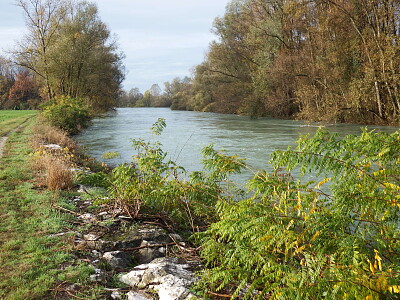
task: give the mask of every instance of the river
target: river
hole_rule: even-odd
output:
[[[285,149],[290,145],[294,145],[296,140],[302,135],[315,133],[321,124],[289,120],[281,120],[268,118],[250,119],[249,117],[232,115],[183,111],[172,111],[167,108],[120,108],[102,118],[94,119],[91,126],[76,137],[77,142],[86,148],[88,154],[100,160],[103,153],[108,152],[119,152],[121,157],[111,160],[104,160],[110,164],[114,164],[132,161],[132,156],[135,152],[132,146],[132,139],[151,139],[160,141],[163,145],[163,149],[168,152],[170,158],[189,171],[199,170],[202,168],[201,161],[201,149],[210,144],[215,144],[215,149],[225,149],[228,154],[242,157],[247,159],[247,164],[253,169],[259,169],[266,168],[270,153],[275,150]],[[324,127],[341,135],[350,134],[358,134],[365,126],[354,124],[325,124]],[[156,138],[152,137],[150,133],[150,127],[159,118],[165,118],[167,125],[162,135]],[[393,132],[399,128],[391,127],[368,126],[369,129],[382,130],[388,132]]]

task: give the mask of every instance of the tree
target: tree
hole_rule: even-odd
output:
[[[0,109],[4,108],[5,103],[8,101],[9,92],[15,80],[15,73],[9,60],[5,58],[0,56]]]
[[[13,85],[10,89],[8,99],[4,106],[6,108],[17,109],[15,108],[22,109],[35,109],[40,102],[39,97],[39,92],[37,87],[33,79],[30,75],[28,71],[24,71],[16,75],[15,81]]]
[[[18,0],[17,5],[21,7],[23,11],[27,28],[29,32],[27,36],[19,44],[19,49],[14,52],[18,64],[34,72],[43,82],[47,99],[49,99],[55,95],[51,84],[51,76],[49,68],[50,59],[49,56],[49,49],[55,44],[59,37],[58,34],[60,27],[66,15],[68,7],[65,0]]]
[[[149,90],[151,95],[151,96],[156,97],[160,96],[161,94],[161,89],[158,84],[153,84]]]
[[[114,106],[120,91],[120,84],[124,78],[123,69],[121,62],[123,55],[119,53],[115,41],[111,40],[110,32],[106,25],[99,19],[97,7],[93,3],[79,2],[72,9],[71,14],[61,26],[59,34],[60,39],[51,50],[51,67],[53,78],[52,82],[57,94],[68,95],[72,97],[86,98],[89,104],[97,111],[103,111]]]
[[[124,77],[122,62],[123,55],[119,53],[116,43],[110,37],[110,32],[106,25],[99,18],[96,5],[85,1],[71,2],[72,1],[34,0],[28,1],[19,0],[18,4],[22,7],[26,18],[29,35],[20,43],[19,48],[15,53],[17,63],[32,70],[45,89],[46,98],[51,98],[57,95],[66,95],[72,98],[84,99],[92,108],[94,112],[104,111],[114,106],[120,91],[120,85]]]
[[[143,94],[141,93],[140,92],[138,88],[131,88],[128,93],[124,90],[121,91],[120,96],[118,99],[117,106],[120,107],[134,107],[139,100],[143,98]]]
[[[318,0],[308,1],[286,0],[233,0],[228,4],[224,16],[216,19],[214,23],[214,32],[218,39],[212,42],[203,63],[196,67],[192,84],[193,91],[179,101],[181,108],[252,115],[270,115],[275,117],[296,118],[320,121],[358,122],[367,123],[398,124],[400,117],[400,54],[399,32],[400,2],[395,0]]]

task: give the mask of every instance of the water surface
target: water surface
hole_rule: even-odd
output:
[[[266,168],[270,153],[278,149],[285,149],[290,145],[294,145],[296,140],[302,135],[309,133],[313,135],[321,124],[298,121],[263,118],[253,120],[248,117],[242,116],[182,111],[172,111],[167,108],[120,108],[115,112],[103,118],[94,119],[93,125],[76,137],[77,142],[86,147],[88,154],[102,160],[101,155],[106,152],[119,152],[121,157],[105,162],[113,164],[131,161],[134,151],[131,140],[141,138],[146,140],[150,138],[160,141],[163,145],[163,149],[168,152],[169,156],[179,164],[189,171],[199,170],[202,168],[201,161],[201,149],[210,144],[215,144],[215,149],[225,149],[228,154],[237,155],[246,159],[251,168],[256,169]],[[324,124],[323,126],[332,132],[336,132],[342,135],[349,134],[359,134],[365,126],[353,124]],[[162,135],[155,138],[150,135],[150,127],[159,118],[166,119],[167,126]],[[368,126],[369,129],[381,130],[389,132],[393,132],[399,128],[391,127]]]

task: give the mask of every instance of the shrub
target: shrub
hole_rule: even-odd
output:
[[[94,187],[109,188],[111,183],[110,182],[109,174],[106,173],[102,171],[98,171],[100,172],[90,173],[82,172],[78,173],[77,180],[80,184],[92,186]]]
[[[60,96],[53,99],[45,103],[41,106],[43,117],[53,126],[55,126],[65,131],[70,134],[76,134],[84,128],[88,126],[91,118],[88,107],[85,103],[83,99],[77,98],[72,98],[68,96]]]
[[[202,255],[209,269],[203,272],[200,284],[201,289],[231,293],[232,299],[239,294],[247,299],[398,299],[400,290],[400,131],[391,135],[364,131],[361,136],[347,136],[341,140],[325,131],[319,130],[314,137],[299,139],[297,148],[273,152],[271,163],[276,171],[269,173],[261,170],[248,184],[251,198],[240,202],[218,201],[217,208],[220,219],[200,235],[202,242]],[[298,168],[302,174],[311,173],[322,177],[319,183],[296,181],[283,173]]]
[[[215,220],[215,203],[225,195],[221,194],[223,182],[229,174],[237,172],[244,166],[241,160],[216,151],[211,146],[204,148],[205,164],[205,170],[201,172],[194,172],[187,177],[185,169],[167,158],[167,154],[162,149],[162,145],[158,142],[138,140],[133,140],[134,146],[138,153],[134,157],[134,163],[129,165],[125,164],[115,168],[112,173],[110,193],[114,200],[130,210],[133,215],[137,215],[139,212],[155,214],[166,218],[178,227],[194,227],[198,225],[203,225]],[[152,132],[156,135],[160,135],[165,126],[165,121],[160,119],[152,126]],[[229,186],[225,185],[225,192]]]

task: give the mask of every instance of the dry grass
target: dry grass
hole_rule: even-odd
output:
[[[34,162],[33,168],[38,171],[43,171],[39,174],[43,175],[37,178],[40,185],[46,186],[49,190],[53,190],[70,189],[73,187],[73,179],[74,175],[71,169],[70,163],[62,158],[48,154],[37,156]]]
[[[73,174],[68,166],[67,166],[60,161],[59,160],[54,162],[48,167],[47,172],[47,186],[49,190],[71,189],[73,186]]]
[[[59,129],[44,123],[38,123],[33,129],[34,135],[32,141],[34,148],[37,149],[44,144],[57,144],[64,148],[68,148],[70,150],[76,150],[77,147],[75,142],[63,131]]]
[[[50,190],[72,189],[73,185],[73,181],[74,175],[71,169],[74,164],[73,159],[74,155],[73,154],[77,148],[76,144],[66,133],[59,129],[42,122],[39,122],[33,129],[33,136],[31,139],[32,146],[36,150],[33,161],[33,169],[38,171],[37,183],[41,186],[45,186]],[[46,144],[56,144],[62,147],[61,149],[50,149],[45,147]]]

